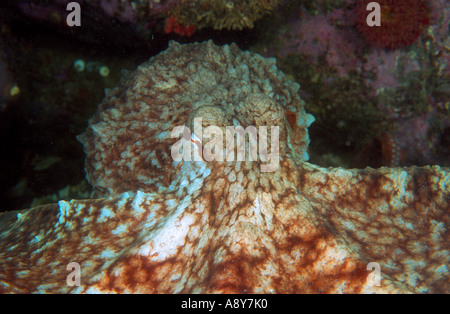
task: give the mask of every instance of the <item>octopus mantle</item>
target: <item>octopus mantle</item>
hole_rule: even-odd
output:
[[[116,88],[107,92],[98,112],[91,120],[87,131],[80,138],[85,147],[87,177],[95,190],[93,199],[64,201],[31,209],[0,214],[0,292],[82,292],[175,293],[290,293],[449,292],[449,231],[450,173],[438,167],[349,170],[318,167],[307,162],[308,128],[311,121],[297,92],[299,87],[277,70],[274,61],[249,52],[242,52],[235,45],[218,47],[211,42],[185,45],[172,43],[169,49],[142,65]],[[170,138],[170,130],[177,125],[191,126],[195,117],[202,117],[204,126],[279,126],[279,168],[273,172],[261,172],[262,161],[173,161],[169,152],[176,139]],[[72,271],[68,265],[74,261],[80,266],[80,285],[73,285],[67,280]],[[374,279],[374,268],[379,271],[379,283]]]

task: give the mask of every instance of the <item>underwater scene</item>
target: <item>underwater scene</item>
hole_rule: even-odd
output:
[[[0,181],[0,293],[86,293],[261,294],[450,293],[450,0],[2,0],[0,4],[0,142],[2,147]],[[205,308],[191,299],[180,308]]]

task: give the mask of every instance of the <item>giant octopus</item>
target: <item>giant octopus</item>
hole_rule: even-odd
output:
[[[275,61],[247,51],[242,51],[234,44],[219,47],[210,42],[181,45],[172,41],[168,49],[141,65],[135,72],[126,74],[117,88],[109,90],[80,140],[84,144],[87,177],[94,190],[91,199],[65,201],[30,209],[0,214],[0,292],[17,293],[277,293],[449,293],[449,230],[450,176],[448,170],[436,166],[401,168],[359,169],[323,168],[307,162],[308,128],[313,119],[304,110],[304,103],[297,94],[300,87],[277,69]],[[266,152],[259,150],[257,158],[233,159],[234,149],[224,150],[229,158],[219,159],[221,138],[218,134],[229,126],[272,130],[266,134],[260,133],[258,145],[249,132],[243,145],[247,153],[266,142],[273,143]],[[80,278],[75,284],[68,279],[74,264],[79,266]],[[217,133],[202,134],[185,132],[194,129],[196,124]],[[279,156],[274,167],[269,166],[268,151]],[[176,144],[186,153],[181,159],[173,157]],[[197,158],[189,161],[187,153]]]

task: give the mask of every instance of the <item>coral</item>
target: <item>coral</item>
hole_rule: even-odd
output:
[[[169,48],[124,77],[119,87],[109,90],[82,138],[87,156],[86,169],[97,195],[105,198],[65,201],[28,210],[0,214],[0,292],[53,292],[246,293],[260,293],[449,292],[448,209],[450,205],[450,174],[448,169],[438,167],[349,170],[318,167],[307,162],[308,127],[312,120],[298,94],[299,87],[276,68],[275,60],[239,50],[236,45],[218,47],[211,42],[183,45],[172,43]],[[272,172],[262,172],[262,152],[256,160],[235,161],[177,160],[171,158],[172,149],[180,134],[172,135],[173,127],[192,127],[196,118],[202,118],[204,125],[221,130],[226,126],[279,127],[279,147],[271,145],[271,151],[279,152],[278,169]],[[194,124],[194,136],[189,132],[179,141],[197,153],[203,144],[205,148],[215,140],[207,137],[200,139]],[[83,275],[79,286],[67,286],[67,265],[71,262],[79,263]],[[381,272],[380,283],[372,280],[369,263],[377,263]],[[277,138],[272,131],[266,140]]]
[[[421,0],[381,0],[377,1],[381,8],[381,26],[369,26],[367,22],[367,17],[370,12],[366,9],[368,4],[374,1],[368,0],[359,1],[356,9],[357,15],[357,28],[360,34],[372,45],[383,48],[394,49],[411,45],[419,36],[422,32],[429,24],[429,7]]]
[[[172,10],[172,15],[176,16],[179,21],[185,25],[196,25],[198,29],[209,27],[218,30],[224,29],[233,30],[241,30],[245,28],[253,28],[255,22],[265,15],[273,11],[278,4],[279,0],[247,0],[243,1],[239,0],[197,0],[191,1],[184,0]]]
[[[158,32],[173,33],[183,36],[191,36],[196,29],[209,28],[217,30],[225,29],[232,30],[241,30],[245,28],[252,28],[257,20],[270,13],[277,7],[279,0],[184,0],[85,0],[80,2],[83,7],[83,27],[89,29],[88,34],[78,35],[85,39],[96,40],[96,33],[102,34],[109,32],[112,40],[122,37],[133,42],[132,37],[142,37],[147,38]],[[24,14],[42,23],[56,27],[62,32],[67,32],[65,21],[67,1],[63,0],[51,0],[47,1],[35,0],[19,0],[12,5],[17,6]]]
[[[170,16],[166,18],[165,25],[165,31],[168,35],[169,34],[173,32],[179,35],[184,36],[192,36],[195,31],[196,27],[195,25],[186,26],[176,20],[178,19],[174,16]]]

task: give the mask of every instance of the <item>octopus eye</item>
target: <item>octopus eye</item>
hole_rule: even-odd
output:
[[[286,115],[287,120],[292,129],[295,129],[297,125],[297,121],[296,114],[294,112],[290,111],[286,111],[285,115]]]

